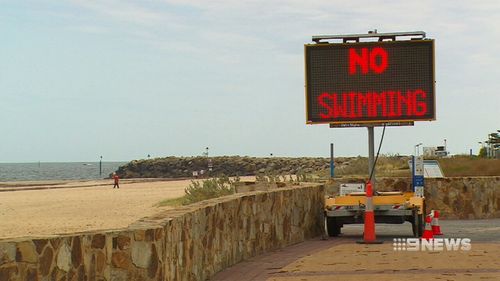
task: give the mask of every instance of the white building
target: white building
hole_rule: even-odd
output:
[[[437,146],[435,147],[424,147],[423,150],[423,154],[425,158],[433,158],[446,157],[449,153],[446,149],[446,147],[444,146]]]

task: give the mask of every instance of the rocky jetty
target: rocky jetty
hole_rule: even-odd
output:
[[[193,177],[193,171],[208,171],[209,163],[211,163],[212,168],[211,175],[243,176],[261,174],[286,174],[309,173],[319,171],[323,171],[329,168],[329,158],[307,158],[303,157],[299,158],[269,157],[265,158],[232,156],[222,156],[220,157],[172,157],[158,158],[146,160],[134,160],[122,166],[116,171],[119,176],[123,178],[176,178]]]

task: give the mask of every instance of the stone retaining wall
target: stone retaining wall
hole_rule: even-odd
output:
[[[127,229],[30,239],[4,240],[0,241],[0,281],[22,280],[206,280],[219,271],[252,256],[300,242],[318,235],[322,232],[321,216],[323,205],[324,187],[316,185],[291,188],[284,188],[266,192],[257,192],[235,195],[203,202],[179,209],[166,211],[155,216],[143,219],[132,225]]]
[[[450,177],[439,179],[425,179],[425,193],[428,210],[435,209],[440,210],[442,218],[455,219],[475,219],[500,218],[500,177]],[[412,191],[411,178],[377,178],[376,189],[382,191],[396,190],[403,191]],[[363,179],[354,179],[349,179],[335,180],[333,184],[328,188],[327,193],[334,194],[338,193],[339,185],[341,183],[363,182]]]

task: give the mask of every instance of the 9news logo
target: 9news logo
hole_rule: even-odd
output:
[[[394,251],[459,251],[471,251],[471,239],[467,238],[434,238],[429,240],[418,238],[393,238],[393,247]]]

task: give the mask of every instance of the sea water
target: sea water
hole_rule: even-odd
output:
[[[38,162],[34,163],[0,163],[0,182],[7,181],[26,181],[49,180],[86,180],[108,178],[111,173],[117,170],[119,166],[123,165],[127,162],[102,162],[102,173],[100,173],[99,162],[65,162],[61,163],[47,162]]]

